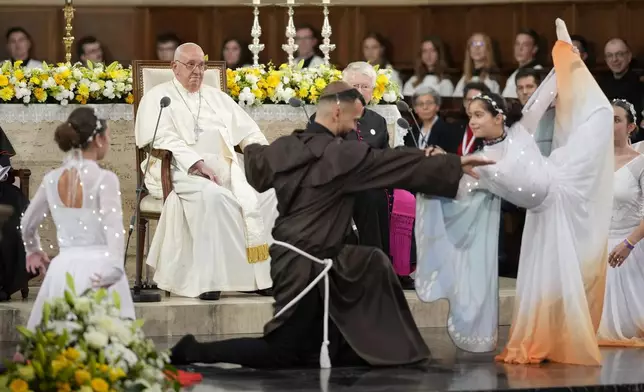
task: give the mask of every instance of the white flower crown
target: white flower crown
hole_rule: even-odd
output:
[[[637,117],[635,109],[633,104],[632,104],[628,101],[624,99],[616,98],[618,99],[613,99],[611,103],[614,105],[620,103],[626,106],[631,114],[633,118],[634,123],[635,122],[637,121]]]
[[[473,97],[472,99],[478,99],[483,100],[489,102],[492,106],[497,115],[499,114],[502,115],[504,121],[506,120],[506,116],[503,110],[503,109],[498,106],[497,102],[487,95],[482,94],[480,93]]]

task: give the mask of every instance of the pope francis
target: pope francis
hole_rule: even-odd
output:
[[[173,190],[166,199],[147,259],[147,264],[155,268],[154,280],[160,288],[178,295],[211,300],[217,300],[221,291],[252,291],[268,289],[272,286],[268,248],[272,227],[277,216],[276,201],[273,189],[259,195],[247,182],[243,168],[243,157],[234,151],[235,145],[245,146],[253,143],[268,144],[266,139],[250,116],[225,93],[213,87],[202,84],[206,68],[203,50],[196,44],[188,43],[177,47],[172,65],[174,80],[155,86],[143,96],[136,117],[135,133],[137,146],[141,148],[152,143],[161,97],[168,96],[172,104],[163,110],[153,148],[171,151],[173,155],[172,178]],[[162,199],[161,176],[161,161],[153,157],[147,157],[152,160],[144,183],[152,196]]]

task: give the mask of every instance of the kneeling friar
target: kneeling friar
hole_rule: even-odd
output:
[[[268,144],[266,139],[250,116],[224,92],[203,83],[206,68],[203,50],[196,44],[188,43],[177,48],[172,67],[174,76],[173,80],[155,86],[143,95],[137,114],[135,130],[137,147],[141,148],[152,143],[161,100],[165,95],[171,99],[171,105],[163,110],[153,148],[167,150],[173,154],[172,175],[173,190],[166,199],[147,259],[147,264],[155,268],[154,280],[161,289],[183,296],[196,297],[206,293],[218,295],[218,291],[254,291],[272,287],[268,246],[277,211],[274,190],[258,193],[248,184],[244,173],[243,156],[233,149],[238,145],[242,148],[252,143]],[[162,200],[161,173],[161,161],[152,155],[145,183],[150,194]],[[145,160],[142,165],[143,171],[146,166]]]

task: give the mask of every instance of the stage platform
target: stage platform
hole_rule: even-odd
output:
[[[509,326],[501,326],[499,333],[499,344],[497,352],[480,354],[467,353],[456,348],[443,328],[422,328],[421,332],[431,351],[433,358],[429,363],[413,367],[380,369],[352,368],[277,370],[258,370],[223,364],[187,367],[183,369],[202,373],[205,381],[188,392],[220,392],[237,391],[260,392],[418,392],[441,391],[631,391],[644,391],[644,349],[602,348],[602,367],[588,367],[548,363],[537,365],[507,365],[494,362],[494,357],[506,344]],[[178,338],[155,338],[159,347],[171,347]],[[230,337],[213,336],[197,338],[201,341],[216,340]]]
[[[219,301],[210,301],[172,296],[168,297],[162,296],[162,303],[136,303],[137,318],[145,320],[144,330],[147,335],[153,337],[180,336],[188,333],[199,335],[262,334],[264,324],[272,317],[272,299],[252,294],[232,293],[224,293]],[[16,341],[18,337],[15,326],[26,324],[38,288],[30,290],[29,300],[24,301],[17,299],[7,302],[0,303],[0,341]],[[417,324],[421,328],[442,327],[446,325],[448,307],[447,302],[442,300],[430,304],[419,301],[414,291],[406,291],[406,295]],[[515,294],[515,279],[500,278],[500,325],[510,325]]]

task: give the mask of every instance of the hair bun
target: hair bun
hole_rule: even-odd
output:
[[[65,152],[69,151],[74,148],[79,146],[80,142],[80,137],[79,133],[75,130],[71,123],[65,122],[57,127],[55,132],[54,139],[58,145],[61,150]]]

